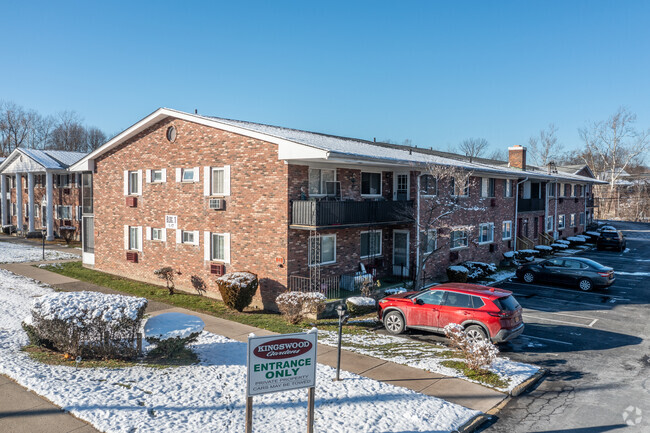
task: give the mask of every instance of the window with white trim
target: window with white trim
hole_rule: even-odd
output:
[[[558,229],[564,229],[565,227],[565,215],[563,214],[558,216]]]
[[[457,182],[455,178],[452,178],[451,181],[452,191],[452,195],[454,196],[463,197],[467,197],[469,194],[469,179],[467,179],[461,180],[464,182],[464,186],[460,184],[463,182]]]
[[[467,230],[453,230],[450,235],[450,248],[453,249],[459,248],[463,248],[468,246],[468,234]]]
[[[68,220],[72,218],[71,212],[71,206],[65,205],[67,206],[58,206],[57,209],[57,218],[60,219],[68,219]]]
[[[326,195],[326,182],[331,182],[336,181],[336,169],[325,169],[309,168],[309,195]]]
[[[547,216],[546,221],[546,231],[549,232],[553,231],[553,225],[554,217],[552,216]]]
[[[151,231],[151,240],[160,241],[164,241],[163,233],[163,229],[161,228],[152,228]]]
[[[360,236],[361,246],[361,258],[366,258],[380,256],[382,253],[382,230],[377,230],[375,231],[369,231],[361,232]]]
[[[437,248],[437,229],[428,229],[423,235],[424,253],[429,254],[433,253]]]
[[[182,233],[182,243],[186,244],[190,244],[194,245],[198,244],[198,239],[196,239],[195,232],[193,231],[189,231],[183,230]]]
[[[321,235],[319,239],[320,243],[320,265],[335,263],[336,261],[336,235],[332,234],[330,235]],[[311,243],[315,240],[310,238],[309,243],[310,249],[311,251]]]
[[[226,261],[226,236],[223,234],[211,233],[211,249],[210,260],[215,261]]]
[[[79,221],[83,220],[82,219],[82,206],[76,206],[76,219]],[[38,208],[39,207],[36,207],[36,211]],[[38,213],[37,211],[36,213]],[[37,214],[36,216],[38,216]]]
[[[435,176],[425,174],[420,177],[420,188],[422,196],[433,196],[437,195],[438,182]]]
[[[225,191],[225,170],[222,166],[218,168],[211,168],[211,195],[215,196],[216,195],[224,195]]]
[[[141,227],[129,226],[128,229],[128,249],[131,250],[141,251]]]
[[[139,172],[137,171],[129,171],[128,174],[128,194],[131,195],[136,195],[140,194],[140,187]]]
[[[481,197],[488,198],[495,197],[495,183],[493,178],[481,178]]]
[[[494,223],[484,223],[479,225],[479,242],[480,244],[493,242],[494,238]]]
[[[580,225],[585,225],[585,213],[583,212],[581,212],[579,217],[579,221]]]
[[[570,215],[570,227],[575,227],[576,225],[576,215],[577,214],[573,213],[571,214]]]
[[[151,170],[151,182],[154,183],[159,183],[163,182],[163,170],[161,169],[153,169],[155,170]]]
[[[381,173],[369,172],[361,172],[361,195],[381,195],[382,190],[381,187]]]
[[[508,198],[512,198],[514,196],[513,181],[514,180],[506,179],[504,181],[504,197]]]
[[[510,240],[512,237],[512,221],[503,221],[502,226],[502,240]]]
[[[185,168],[183,169],[182,170],[182,182],[194,182],[198,181],[198,174],[195,168]]]
[[[554,197],[555,195],[555,183],[547,183],[546,185],[548,198],[549,197]]]

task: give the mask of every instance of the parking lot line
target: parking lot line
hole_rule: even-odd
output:
[[[595,304],[576,301],[564,300],[558,300],[554,298],[543,296],[538,296],[530,300],[534,301],[545,302],[553,304],[553,303],[560,304],[565,305],[563,304],[569,303],[587,306],[593,307],[597,307],[598,309],[593,311],[599,311],[605,313],[609,312],[601,309],[606,305],[602,304]],[[528,299],[521,297],[525,300],[521,302],[527,303],[526,302]],[[514,293],[515,297],[517,296],[517,293]]]
[[[578,292],[574,290],[560,288],[553,286],[532,286],[525,284],[513,282],[511,280],[510,284],[516,285],[522,287],[536,288],[541,288],[559,291],[570,293],[575,295],[576,294],[582,295],[597,296],[601,297],[603,296],[607,296],[613,299],[629,301],[630,299],[625,298],[614,295],[612,295],[605,293]]]
[[[600,319],[595,319],[587,326],[592,327],[593,327],[593,325]]]
[[[573,343],[556,340],[539,337],[536,337],[525,334],[522,334],[522,336],[528,338],[535,339],[552,342],[562,344],[569,345],[573,345]]]
[[[524,316],[541,321],[547,321],[566,324],[583,327],[590,327],[593,325],[586,325],[578,322],[574,322],[562,320],[554,319],[532,315],[529,313],[523,313]],[[592,322],[592,324],[594,323],[596,322]]]

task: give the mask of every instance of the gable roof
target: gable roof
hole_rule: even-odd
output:
[[[173,117],[277,144],[279,159],[291,161],[316,162],[330,162],[407,168],[413,166],[421,167],[431,164],[459,167],[479,173],[498,175],[504,177],[517,178],[529,176],[538,179],[554,180],[559,177],[565,180],[587,182],[595,180],[571,174],[549,175],[544,172],[531,173],[501,165],[506,163],[502,161],[479,159],[469,162],[467,157],[432,150],[388,144],[365,140],[244,121],[186,113],[166,108],[160,108],[113,138],[78,162],[70,167],[72,171],[93,170],[94,160],[147,128],[168,117]]]
[[[0,162],[0,172],[3,172],[14,161],[22,155],[28,158],[39,168],[46,170],[65,170],[71,165],[84,157],[87,153],[55,150],[43,150],[18,147],[10,155]]]

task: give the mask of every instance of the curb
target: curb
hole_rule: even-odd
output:
[[[547,374],[548,370],[540,368],[534,375],[519,385],[514,388],[510,393],[510,397],[516,397],[529,389],[542,379],[541,378]]]
[[[474,431],[484,423],[489,420],[490,417],[486,414],[478,414],[470,419],[457,430],[452,431],[452,433],[470,433]]]

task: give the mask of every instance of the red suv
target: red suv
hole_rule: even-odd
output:
[[[519,336],[523,331],[522,308],[509,291],[480,285],[457,283],[446,283],[416,292],[408,292],[386,297],[380,300],[378,314],[388,332],[398,334],[409,328],[438,332],[444,332],[443,328],[452,322],[463,326],[470,338],[478,340],[489,338],[493,343],[501,343]]]

